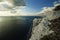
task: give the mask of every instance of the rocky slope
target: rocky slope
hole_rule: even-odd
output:
[[[43,10],[43,14],[41,14],[43,18],[41,19],[34,19],[33,22],[33,26],[30,39],[28,40],[60,40],[60,36],[58,35],[60,35],[59,30],[60,32],[60,5],[56,6],[55,7],[50,9],[48,8],[47,8]]]
[[[60,40],[60,17],[56,19],[49,21],[51,22],[50,29],[51,30],[55,31],[53,32],[55,33],[52,33],[43,37],[43,38],[40,39],[43,40]]]

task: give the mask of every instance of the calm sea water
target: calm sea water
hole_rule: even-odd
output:
[[[8,17],[8,16],[7,17],[0,17],[1,20],[2,20],[2,22],[0,22],[0,38],[1,40],[27,40],[28,36],[27,35],[28,35],[31,26],[32,27],[33,20],[34,18],[42,18],[38,16],[16,16],[16,17],[11,16],[11,17]],[[3,23],[3,24],[2,24]],[[2,25],[2,26],[1,25]],[[4,25],[4,26],[3,26]]]

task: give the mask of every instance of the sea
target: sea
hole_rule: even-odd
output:
[[[34,27],[32,26],[33,24],[33,20],[36,18],[43,18],[39,16],[1,16],[0,19],[0,40],[28,40],[30,36],[30,32],[29,34],[30,28]]]

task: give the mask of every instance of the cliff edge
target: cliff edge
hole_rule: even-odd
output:
[[[50,8],[52,9],[47,8],[43,10],[44,12],[40,14],[43,18],[41,19],[40,17],[39,19],[35,18],[33,21],[33,26],[30,39],[28,40],[60,40],[60,31],[59,33],[60,29],[60,5],[57,5],[57,6]],[[46,10],[46,11],[45,12],[45,10]],[[39,14],[38,13],[38,15],[39,15]]]

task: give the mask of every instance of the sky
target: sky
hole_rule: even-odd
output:
[[[54,2],[59,1],[57,0],[25,0],[25,3],[24,0],[2,0],[0,3],[0,16],[3,16],[1,15],[5,16],[6,14],[6,16],[11,15],[9,16],[14,15],[14,16],[19,15],[32,15],[41,11],[41,9],[42,11],[44,7],[50,7],[54,7]],[[49,9],[51,8],[47,8]],[[5,11],[3,11],[4,9]],[[19,5],[19,6],[18,7],[18,5]],[[24,6],[23,7],[23,5],[24,5]],[[12,9],[13,9],[13,10],[12,11]],[[2,10],[2,11],[1,12],[1,10]],[[8,11],[6,11],[6,10],[7,10]]]
[[[26,0],[26,7],[24,11],[28,13],[30,12],[31,13],[37,12],[41,10],[42,10],[43,7],[50,7],[54,5],[52,4],[56,1],[59,1],[57,0]]]

